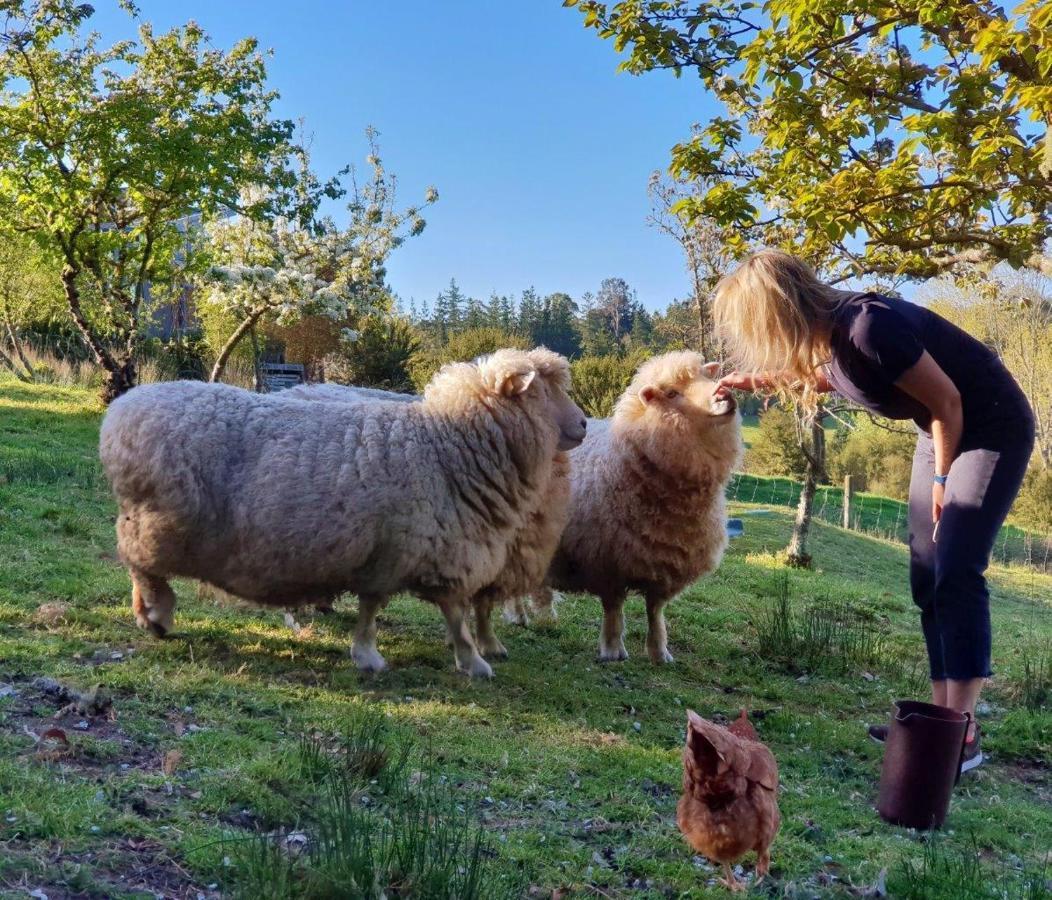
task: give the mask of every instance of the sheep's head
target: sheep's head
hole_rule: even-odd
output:
[[[628,389],[618,402],[616,417],[622,421],[674,427],[678,430],[705,435],[716,429],[736,430],[740,421],[733,396],[718,389],[716,378],[718,363],[705,363],[700,355],[682,350],[653,358],[640,367]]]
[[[568,450],[579,445],[585,436],[586,420],[584,414],[568,396],[569,366],[564,358],[543,348],[528,352],[510,349],[499,350],[472,363],[453,364],[443,368],[427,387],[424,399],[433,400],[456,395],[462,400],[469,385],[473,386],[475,394],[485,401],[506,407],[510,406],[535,415],[558,432],[558,450]]]

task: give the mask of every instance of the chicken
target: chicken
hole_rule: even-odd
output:
[[[738,737],[746,740],[758,742],[759,738],[757,733],[750,721],[746,710],[742,708],[737,719],[728,724],[727,730]]]
[[[689,710],[684,762],[683,792],[677,807],[677,823],[686,840],[697,852],[722,865],[724,878],[720,881],[733,891],[744,890],[744,886],[734,876],[731,866],[748,851],[757,851],[757,884],[767,874],[770,863],[769,848],[779,828],[780,820],[777,801],[778,769],[771,751],[759,739],[743,709],[738,720],[726,727],[713,724]]]

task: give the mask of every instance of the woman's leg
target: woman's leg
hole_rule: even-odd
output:
[[[1009,511],[1025,475],[1032,447],[1024,431],[1017,444],[1000,450],[979,448],[966,450],[957,457],[951,467],[936,548],[935,615],[942,642],[946,684],[946,706],[973,714],[985,679],[991,675],[991,635],[988,591],[985,572],[1000,529]]]
[[[909,495],[909,515],[910,584],[913,600],[921,611],[921,623],[927,651],[932,687],[932,703],[946,706],[946,686],[941,635],[938,628],[935,610],[936,556],[933,538],[932,503],[932,481],[934,473],[934,451],[931,439],[920,433],[914,456]]]

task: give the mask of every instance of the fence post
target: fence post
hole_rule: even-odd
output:
[[[847,529],[851,529],[851,510],[854,493],[853,477],[849,474],[844,476],[843,497],[843,528]]]

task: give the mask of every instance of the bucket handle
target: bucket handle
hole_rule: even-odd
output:
[[[966,726],[963,737],[954,782],[954,787],[959,783],[961,772],[961,764],[963,763],[967,742],[967,733],[973,722],[973,715],[969,712],[963,712],[966,719]]]

